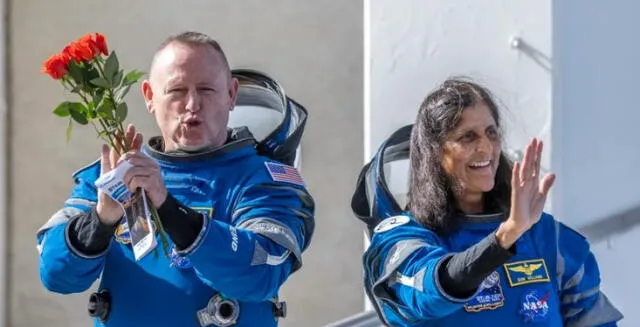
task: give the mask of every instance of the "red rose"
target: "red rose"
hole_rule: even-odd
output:
[[[94,58],[94,51],[91,44],[86,42],[76,41],[66,46],[63,50],[63,54],[68,56],[78,62],[83,62],[88,61]]]
[[[71,46],[70,44],[66,46],[65,46],[62,51],[61,53],[66,56],[70,58],[72,58],[77,61],[77,59],[73,56],[72,55]]]
[[[89,49],[91,54],[91,59],[93,59],[99,52],[98,48],[93,39],[91,34],[87,34],[78,39],[76,43],[80,45],[81,47],[85,49]]]
[[[64,54],[54,54],[44,62],[42,72],[47,74],[51,76],[51,77],[55,79],[59,79],[63,77],[67,73],[68,67],[69,62],[71,58]]]
[[[93,58],[100,54],[107,56],[108,54],[108,49],[105,37],[99,33],[93,33],[91,34],[87,34],[78,39],[77,43],[84,49],[89,49]]]
[[[106,56],[108,56],[108,48],[106,40],[103,34],[98,33],[94,33],[95,39],[94,38],[95,45],[96,45],[99,52]]]

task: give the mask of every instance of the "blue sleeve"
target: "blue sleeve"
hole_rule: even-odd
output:
[[[476,294],[466,298],[456,298],[446,293],[439,283],[438,271],[441,264],[448,258],[454,254],[446,250],[438,236],[412,221],[398,222],[391,229],[379,228],[384,224],[390,225],[389,221],[402,216],[388,218],[379,224],[372,238],[371,245],[364,255],[365,275],[365,286],[369,296],[377,306],[378,313],[389,325],[412,326],[421,321],[438,319],[448,315],[458,310]]]
[[[262,301],[276,297],[279,289],[286,279],[302,266],[302,253],[307,247],[313,234],[315,205],[312,198],[303,186],[282,182],[263,180],[243,188],[235,199],[230,219],[231,224],[216,220],[205,219],[201,233],[192,245],[179,253],[184,256],[188,256],[200,278],[207,284],[229,297],[249,301]]]
[[[558,222],[556,226],[558,250],[558,268],[561,276],[560,285],[560,294],[561,310],[565,326],[616,326],[618,321],[623,318],[622,314],[613,306],[605,295],[600,289],[601,280],[598,266],[595,256],[590,250],[589,244],[585,237],[563,224]]]
[[[87,214],[91,208],[96,203],[97,195],[93,183],[99,171],[99,164],[94,164],[74,174],[75,185],[62,208],[55,213],[37,232],[37,247],[40,253],[39,262],[40,279],[46,289],[53,292],[65,294],[82,292],[88,289],[101,274],[104,262],[104,253],[94,256],[86,256],[75,250],[68,241],[68,221],[79,215]]]

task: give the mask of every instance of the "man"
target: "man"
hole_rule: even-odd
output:
[[[65,204],[37,234],[40,251],[40,274],[43,285],[50,291],[64,294],[84,292],[101,276],[99,292],[93,294],[90,309],[97,326],[276,326],[278,317],[283,315],[282,305],[277,298],[279,288],[291,274],[301,267],[301,256],[311,240],[314,227],[314,202],[294,168],[257,154],[254,140],[245,128],[227,129],[229,114],[235,104],[239,82],[232,77],[226,57],[218,43],[203,34],[188,32],[170,38],[162,44],[151,65],[149,80],[142,82],[142,91],[148,111],[154,116],[162,135],[144,142],[133,126],[129,126],[124,139],[135,149],[119,158],[109,147],[103,146],[101,159],[74,174],[76,184]],[[96,191],[94,180],[111,170],[124,159],[133,165],[124,178],[130,190],[144,188],[150,201],[158,210],[159,216],[172,245],[171,257],[148,255],[135,261],[121,207],[104,194]]]

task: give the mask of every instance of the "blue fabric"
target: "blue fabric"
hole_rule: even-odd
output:
[[[150,253],[139,261],[135,261],[126,229],[120,226],[107,251],[93,259],[75,253],[66,240],[67,219],[80,212],[86,212],[96,200],[96,190],[93,184],[100,174],[99,161],[74,174],[75,185],[66,204],[38,234],[38,243],[41,249],[40,274],[43,285],[50,291],[63,294],[78,293],[86,290],[101,276],[98,289],[110,291],[112,298],[112,309],[108,320],[104,324],[95,319],[95,326],[199,326],[197,312],[206,307],[211,298],[218,294],[240,301],[240,316],[236,326],[277,326],[271,300],[278,295],[279,288],[302,264],[295,252],[302,253],[308,246],[313,233],[314,221],[314,207],[312,199],[303,185],[277,180],[270,175],[265,165],[270,159],[258,155],[252,144],[240,147],[235,144],[228,144],[213,155],[197,160],[158,160],[168,191],[182,203],[207,215],[206,221],[199,237],[193,245],[183,253],[175,253],[168,259],[158,245],[159,256]],[[287,242],[269,236],[275,230],[290,232]]]
[[[404,219],[390,218],[382,222],[372,237],[370,246],[363,257],[367,293],[383,318],[392,326],[530,326],[613,326],[623,317],[606,299],[605,295],[599,290],[600,278],[596,261],[585,238],[546,213],[541,220],[519,239],[516,244],[517,254],[497,269],[484,281],[475,294],[465,299],[454,298],[445,293],[438,284],[437,268],[444,258],[465,250],[494,232],[500,224],[499,220],[480,222],[467,221],[455,232],[445,237],[441,237],[426,229],[408,214],[403,214]],[[389,224],[390,219],[395,219],[396,223]]]

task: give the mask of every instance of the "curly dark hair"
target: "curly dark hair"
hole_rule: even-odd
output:
[[[454,196],[457,192],[455,184],[445,172],[442,164],[443,146],[445,138],[457,127],[461,120],[462,112],[480,102],[487,105],[497,125],[501,129],[501,123],[499,109],[491,93],[482,86],[463,78],[453,78],[447,80],[427,96],[421,105],[411,134],[410,145],[410,184],[407,209],[422,225],[441,235],[448,233],[458,224],[457,213],[459,209]],[[503,152],[500,157],[496,175],[494,188],[484,195],[485,210],[508,210],[510,202],[512,163]]]

